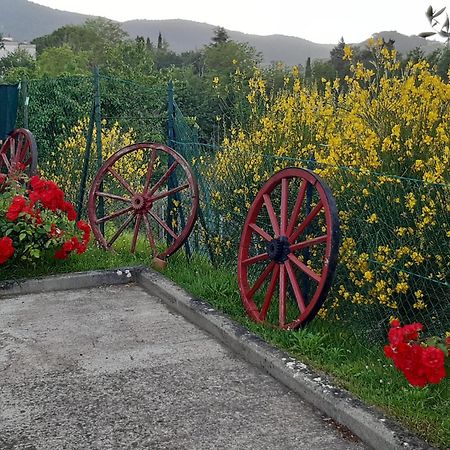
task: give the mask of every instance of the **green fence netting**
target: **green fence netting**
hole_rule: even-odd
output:
[[[199,143],[197,129],[190,126],[175,102],[171,109],[173,117],[169,144],[191,163],[199,184],[201,208],[198,221],[189,239],[189,251],[199,252],[215,263],[236,270],[237,254],[242,227],[249,208],[259,189],[274,172],[288,166],[313,168],[329,185],[337,201],[342,232],[340,256],[334,285],[320,316],[347,325],[367,342],[384,340],[390,317],[398,317],[404,323],[419,321],[424,323],[427,334],[441,335],[450,329],[450,278],[449,273],[450,257],[450,185],[427,183],[421,180],[343,167],[319,164],[313,160],[271,157],[256,150],[245,160],[239,152],[228,153],[226,148]],[[68,77],[53,79],[32,80],[28,82],[28,126],[37,139],[40,173],[60,183],[72,202],[78,202],[86,150],[90,148],[85,181],[87,191],[101,161],[124,146],[137,142],[167,142],[167,86],[163,82],[145,86],[128,81],[99,75],[92,77]],[[85,212],[86,196],[84,191],[81,204]],[[26,115],[20,110],[19,125]],[[96,138],[97,129],[101,129],[101,139]]]
[[[87,193],[93,179],[102,161],[121,148],[132,143],[146,141],[162,142],[166,140],[166,127],[167,117],[166,108],[167,96],[165,83],[153,86],[144,86],[130,81],[95,74],[85,77],[67,77],[32,80],[27,81],[27,104],[22,104],[19,121],[23,124],[26,116],[28,127],[35,136],[38,147],[38,163],[40,174],[56,181],[66,193],[68,199],[79,206],[82,216],[86,211]],[[97,130],[100,130],[101,139],[97,139]]]
[[[341,226],[341,251],[334,286],[320,315],[351,325],[352,329],[367,340],[383,340],[390,318],[397,317],[404,323],[422,322],[428,335],[442,335],[450,329],[450,250],[450,211],[450,185],[427,183],[421,180],[359,170],[354,168],[322,165],[310,160],[274,157],[259,154],[256,149],[251,161],[247,161],[220,148],[201,144],[180,123],[176,127],[178,131],[174,146],[193,165],[201,190],[201,205],[203,220],[195,231],[195,238],[200,251],[215,262],[227,265],[235,272],[241,231],[251,203],[266,180],[275,172],[286,167],[312,168],[329,184],[337,202]]]

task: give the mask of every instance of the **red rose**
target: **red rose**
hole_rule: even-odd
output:
[[[411,324],[405,325],[403,328],[404,338],[405,342],[418,340],[419,336],[419,331],[423,330],[423,325],[420,323],[413,323]]]
[[[64,201],[62,205],[61,210],[62,210],[67,213],[67,217],[69,221],[73,221],[76,220],[77,214],[72,203],[68,202],[69,201]]]
[[[395,327],[397,328],[391,328],[388,333],[389,343],[395,347],[399,345],[400,343],[404,342],[404,333],[402,328],[401,328]]]
[[[8,237],[3,237],[1,238],[0,239],[0,264],[2,264],[6,262],[14,253],[14,249],[12,239]]]
[[[433,346],[430,346],[423,349],[422,356],[422,363],[427,367],[435,369],[444,366],[445,362],[445,356],[444,352],[440,349]]]
[[[6,214],[7,219],[11,221],[15,221],[18,217],[21,212],[25,209],[26,205],[26,199],[22,196],[19,195],[14,197],[10,205]]]
[[[436,369],[433,369],[425,368],[425,371],[428,382],[434,384],[438,384],[442,379],[446,377],[446,372],[444,366],[443,366]]]
[[[61,259],[59,260],[66,259],[68,257],[68,253],[67,253],[62,249],[60,249],[55,252],[54,257],[57,259]]]

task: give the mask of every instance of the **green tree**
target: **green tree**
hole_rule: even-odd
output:
[[[36,62],[37,66],[37,75],[42,76],[57,77],[63,75],[85,75],[90,73],[89,52],[83,51],[76,52],[67,45],[55,48],[48,48],[39,55]]]
[[[346,46],[344,39],[342,37],[338,44],[331,50],[330,55],[330,61],[332,66],[333,66],[337,76],[342,79],[347,75],[349,75],[350,71],[350,62],[344,59],[344,49]]]
[[[336,77],[336,71],[334,67],[330,61],[325,61],[317,60],[312,63],[312,77],[316,85],[320,87],[324,85],[322,80],[333,81]]]
[[[221,27],[216,27],[214,30],[214,34],[212,38],[213,44],[217,44],[218,45],[223,44],[229,41],[229,36],[225,28]]]
[[[56,30],[51,34],[37,38],[32,41],[36,46],[38,55],[48,48],[67,46],[75,52],[89,52],[90,55],[89,60],[91,66],[96,65],[100,65],[105,62],[105,56],[108,50],[124,41],[128,38],[128,34],[123,30],[118,23],[101,18],[89,19],[82,25],[70,25],[64,26]]]
[[[308,57],[306,63],[304,75],[306,85],[310,85],[312,81],[312,74],[311,59],[312,58]]]
[[[127,79],[144,82],[149,81],[154,81],[156,76],[155,69],[154,55],[148,51],[145,43],[141,41],[137,42],[133,41],[124,41],[108,49],[105,53],[105,61],[100,67],[103,73]]]
[[[36,63],[35,59],[24,49],[19,49],[7,55],[0,59],[0,77],[5,81],[18,81],[21,77],[34,74]]]

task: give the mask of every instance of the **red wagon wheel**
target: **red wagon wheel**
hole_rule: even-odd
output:
[[[171,255],[181,246],[188,237],[196,221],[199,198],[197,182],[193,173],[185,159],[172,149],[162,144],[138,143],[123,148],[106,160],[95,177],[89,194],[88,205],[88,215],[93,232],[97,240],[103,248],[110,249],[114,245],[130,245],[131,252],[135,252],[138,245],[148,245],[153,256],[161,259]]]
[[[338,258],[339,238],[339,221],[335,202],[328,186],[315,174],[308,170],[297,168],[288,168],[278,172],[270,178],[258,193],[249,211],[242,232],[238,258],[238,280],[242,300],[248,314],[254,321],[270,323],[284,329],[295,329],[312,320],[322,305],[331,286]]]
[[[37,146],[33,134],[28,130],[24,128],[19,128],[13,130],[0,148],[0,173],[5,173],[9,175],[13,174],[16,172],[24,172],[31,176],[36,173],[37,165]]]

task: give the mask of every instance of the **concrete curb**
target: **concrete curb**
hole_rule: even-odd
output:
[[[143,266],[141,267],[123,268],[117,269],[80,272],[50,276],[41,278],[9,281],[0,282],[0,298],[5,297],[35,293],[47,292],[55,290],[63,290],[89,288],[104,285],[108,285],[125,284],[136,280],[136,274],[146,268]]]
[[[211,334],[247,361],[259,367],[281,382],[337,422],[345,426],[365,443],[375,449],[390,450],[406,449],[413,450],[433,450],[431,446],[403,428],[393,420],[358,400],[345,390],[335,387],[329,377],[313,370],[271,346],[261,339],[214,309],[205,302],[193,298],[185,291],[157,272],[147,269],[137,273],[137,282],[147,291],[157,296],[173,310],[181,314],[193,323]]]

